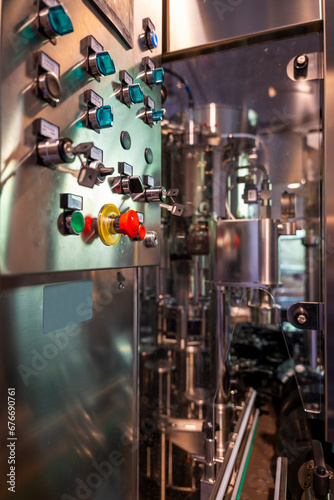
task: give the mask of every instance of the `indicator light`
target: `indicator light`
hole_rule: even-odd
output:
[[[130,99],[133,104],[138,104],[143,102],[144,100],[144,96],[141,88],[139,84],[129,85],[129,95]]]
[[[73,32],[73,26],[70,18],[62,5],[57,5],[49,8],[49,12],[48,16],[50,24],[55,33],[60,36]]]
[[[82,212],[78,211],[74,211],[65,216],[65,223],[67,231],[71,234],[73,234],[77,235],[83,232],[85,225],[85,220],[83,215]]]

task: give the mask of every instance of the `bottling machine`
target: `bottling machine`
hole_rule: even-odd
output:
[[[1,160],[0,195],[1,427],[1,498],[68,500],[173,500],[281,500],[332,499],[334,492],[334,436],[332,372],[333,209],[331,187],[334,41],[331,28],[334,12],[329,0],[279,2],[260,0],[159,0],[5,0],[1,2]]]

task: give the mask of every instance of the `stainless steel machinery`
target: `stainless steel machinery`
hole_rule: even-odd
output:
[[[332,147],[332,24],[334,12],[329,1],[217,0],[4,0],[0,2],[1,22],[0,316],[1,320],[1,358],[0,478],[1,498],[68,500],[254,500],[330,500],[334,493],[332,357]]]

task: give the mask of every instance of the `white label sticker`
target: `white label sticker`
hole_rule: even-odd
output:
[[[59,5],[59,1],[57,0],[44,0],[44,3],[49,7],[57,6]]]
[[[59,137],[59,131],[58,127],[42,119],[41,122],[40,133],[46,137],[53,139],[58,139]]]
[[[97,42],[97,41],[92,35],[91,40],[91,48],[96,52],[102,52],[103,50],[103,46]]]
[[[90,155],[94,160],[103,161],[103,151],[101,149],[94,147],[92,147],[91,150]]]
[[[255,190],[249,190],[247,196],[249,202],[257,201],[257,191]]]
[[[95,106],[99,107],[103,105],[103,101],[102,97],[98,96],[97,94],[92,91],[90,97],[91,103]]]
[[[58,77],[59,77],[60,69],[59,64],[57,63],[44,53],[42,53],[41,56],[41,67],[45,70],[53,73]]]

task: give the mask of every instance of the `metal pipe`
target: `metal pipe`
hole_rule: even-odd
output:
[[[251,389],[248,396],[243,409],[239,417],[236,427],[234,435],[237,435],[235,442],[230,442],[224,462],[218,474],[217,479],[210,495],[209,500],[223,500],[230,481],[230,478],[234,468],[237,457],[248,423],[254,405],[257,392],[253,389]]]
[[[246,471],[249,455],[253,440],[254,439],[258,422],[260,413],[260,409],[257,409],[254,415],[252,424],[243,455],[233,491],[232,494],[231,500],[236,500],[239,492],[240,484],[242,487],[242,480]]]

